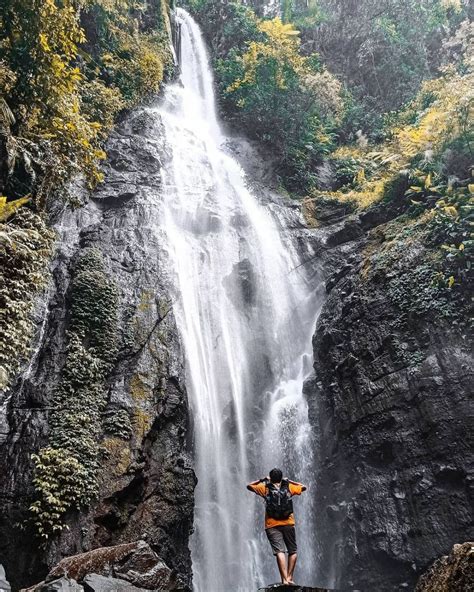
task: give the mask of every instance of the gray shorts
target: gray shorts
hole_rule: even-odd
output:
[[[266,529],[266,533],[272,548],[273,554],[288,552],[289,555],[296,553],[297,549],[295,527],[291,525],[287,525],[283,526],[278,526]]]

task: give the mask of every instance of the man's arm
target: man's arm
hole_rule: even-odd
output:
[[[247,489],[250,491],[255,492],[253,488],[254,487],[259,484],[268,480],[268,477],[264,478],[258,479],[256,481],[252,482],[247,485]]]
[[[293,485],[301,487],[301,490],[302,492],[307,490],[307,487],[301,483],[288,479],[288,482]]]

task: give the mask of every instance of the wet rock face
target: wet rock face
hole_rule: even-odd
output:
[[[419,580],[416,587],[415,592],[467,592],[474,589],[474,542],[465,542],[467,543],[455,545],[448,556],[444,556],[437,560]]]
[[[318,438],[315,442],[318,456],[315,502],[319,528],[321,581],[331,588],[389,591],[412,589],[417,577],[435,558],[448,551],[453,542],[467,539],[473,524],[469,496],[472,479],[468,462],[471,439],[467,426],[469,392],[473,383],[470,350],[460,332],[444,321],[431,322],[429,315],[422,318],[414,316],[404,321],[388,295],[385,275],[379,270],[376,275],[367,266],[367,253],[372,245],[360,220],[350,220],[318,231],[323,240],[327,295],[313,339],[316,378],[308,382],[305,388]],[[407,266],[421,258],[415,241],[402,257]]]
[[[105,180],[85,207],[59,216],[57,230],[60,237],[53,267],[53,282],[47,296],[45,329],[38,333],[37,349],[28,369],[13,388],[7,410],[8,434],[0,449],[0,554],[13,589],[39,582],[61,558],[99,547],[145,539],[163,563],[163,573],[172,573],[178,590],[190,590],[191,567],[188,539],[192,526],[195,479],[188,452],[188,409],[184,382],[183,357],[172,309],[172,303],[160,239],[154,221],[159,214],[161,169],[169,157],[159,120],[147,110],[129,116],[110,138]],[[74,268],[82,253],[97,248],[102,254],[107,272],[119,291],[118,320],[119,348],[105,386],[106,405],[102,415],[101,458],[98,499],[87,509],[69,512],[66,517],[67,528],[43,550],[28,525],[24,531],[18,528],[28,516],[28,507],[33,499],[31,454],[48,444],[50,402],[60,382],[67,349],[71,299],[70,283]],[[142,563],[151,559],[143,556]]]

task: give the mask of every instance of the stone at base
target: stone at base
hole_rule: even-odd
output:
[[[474,590],[474,542],[467,542],[462,544],[456,544],[449,555],[439,558],[419,580],[414,592],[469,592]]]
[[[85,589],[85,592],[143,592],[143,588],[139,588],[125,581],[111,577],[107,577],[95,574],[90,574],[85,577],[83,581]]]
[[[9,583],[6,578],[6,575],[4,567],[0,564],[0,592],[10,592],[11,588]]]
[[[65,577],[61,577],[61,578],[45,583],[39,588],[38,592],[84,592],[83,586],[79,584],[73,579]]]
[[[259,592],[332,592],[326,589],[295,585],[272,584],[266,587],[258,588]]]

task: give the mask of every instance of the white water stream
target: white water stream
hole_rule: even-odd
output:
[[[304,273],[292,245],[283,241],[276,216],[249,191],[241,166],[225,151],[225,138],[217,121],[212,75],[199,27],[183,9],[176,9],[182,32],[181,81],[169,87],[159,112],[165,127],[166,139],[172,150],[172,162],[163,175],[164,210],[161,222],[173,275],[176,295],[174,309],[185,350],[188,388],[194,432],[195,468],[199,482],[196,490],[195,532],[191,540],[195,592],[251,592],[263,584],[278,581],[276,566],[263,530],[263,502],[245,489],[247,482],[266,475],[271,468],[279,465],[290,478],[308,483],[310,491],[295,501],[298,539],[300,548],[297,580],[309,584],[314,577],[315,536],[311,506],[311,456],[307,407],[302,394],[303,382],[311,370],[311,342],[317,305],[313,291],[307,284]]]

